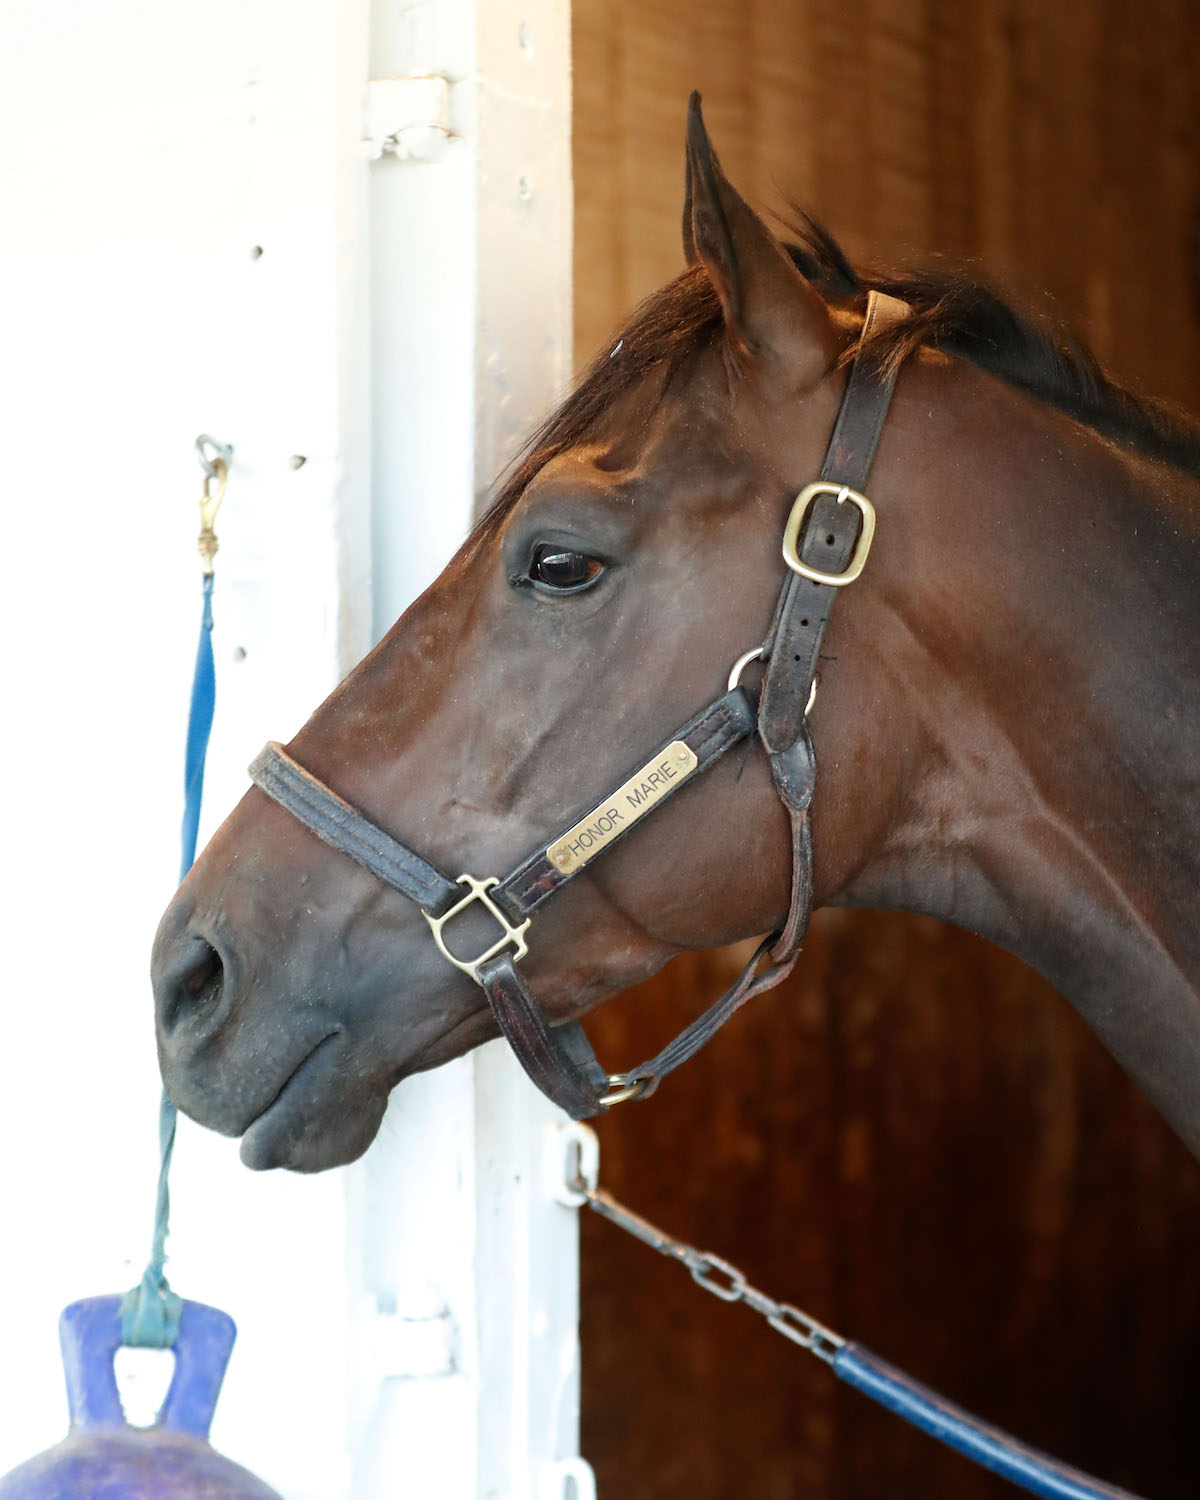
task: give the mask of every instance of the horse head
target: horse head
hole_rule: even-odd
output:
[[[1125,785],[1155,758],[1145,736],[1136,756],[1104,705],[1169,699],[1186,718],[1198,710],[1169,686],[1184,649],[1158,646],[1154,671],[1135,672],[1128,653],[1096,652],[1105,570],[1134,648],[1163,615],[1162,596],[1127,566],[1131,521],[1140,520],[1139,553],[1180,578],[1179,514],[1147,499],[1186,484],[1152,455],[1149,417],[1123,448],[1100,439],[1071,389],[1022,391],[1019,379],[947,334],[943,306],[918,278],[886,284],[913,312],[879,358],[904,365],[870,480],[880,528],[867,564],[825,633],[809,728],[821,774],[812,808],[812,898],[932,911],[1021,950],[1078,1001],[1095,992],[1093,1022],[1194,1144],[1200,1137],[1187,1071],[1200,1055],[1194,985],[1153,955],[1174,952],[1163,881],[1181,879],[1170,846],[1147,868]],[[500,877],[571,824],[723,690],[731,665],[770,637],[782,580],[781,537],[799,490],[818,475],[863,329],[865,285],[820,233],[789,247],[773,234],[722,174],[694,102],[689,119],[683,274],[643,305],[533,442],[456,558],[287,745],[287,757],[439,871]],[[202,853],[163,917],[153,958],[160,1060],[170,1096],[197,1121],[242,1139],[248,1164],[317,1170],[353,1159],[372,1141],[394,1085],[497,1034],[482,987],[446,960],[421,910],[253,785]],[[762,744],[748,735],[536,910],[520,970],[553,1028],[569,1022],[686,950],[780,930],[793,900],[793,832]],[[1107,974],[1140,943],[1143,961],[1179,1000],[1154,1014],[1115,1015]],[[461,913],[456,943],[490,942],[493,920],[478,903]],[[1170,641],[1193,621],[1180,605]],[[1186,541],[1194,577],[1196,512]],[[1162,428],[1161,443],[1195,441]]]

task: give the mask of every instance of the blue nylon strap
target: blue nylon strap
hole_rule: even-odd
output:
[[[160,1101],[159,1122],[160,1165],[151,1255],[140,1283],[124,1296],[121,1309],[123,1342],[126,1346],[158,1348],[173,1347],[178,1335],[182,1301],[171,1289],[165,1274],[166,1244],[169,1222],[169,1172],[176,1131],[177,1111],[164,1092]],[[195,859],[207,749],[215,710],[215,669],[212,645],[212,597],[214,577],[210,572],[203,579],[202,618],[194,670],[185,755],[185,804],[181,830],[181,882]]]
[[[855,1342],[839,1346],[832,1363],[839,1378],[914,1426],[1028,1492],[1052,1500],[1138,1500],[1129,1492],[1091,1477],[1018,1440],[993,1425],[985,1423]]]
[[[179,880],[183,880],[195,859],[206,756],[215,708],[215,670],[212,643],[212,595],[214,574],[205,575],[203,586],[202,618],[195,664],[185,752],[185,804],[181,832],[181,862]]]

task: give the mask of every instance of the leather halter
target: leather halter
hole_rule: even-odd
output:
[[[575,1119],[588,1118],[625,1099],[649,1096],[663,1077],[691,1057],[745,1001],[779,983],[793,968],[809,923],[812,905],[812,849],[809,816],[817,769],[806,717],[816,691],[818,654],[837,591],[857,577],[870,549],[875,514],[864,492],[897,374],[872,354],[868,340],[880,327],[907,315],[905,303],[872,291],[856,353],[819,480],[799,492],[784,531],[783,551],[788,567],[767,642],[738,661],[725,694],[686,724],[633,775],[503,879],[461,876],[456,883],[350,806],[271,741],[249,767],[253,781],[315,834],[414,902],[423,911],[443,956],[481,985],[501,1030],[535,1085]],[[536,908],[601,852],[633,829],[644,811],[655,808],[757,728],[792,829],[792,881],[788,916],[781,931],[763,940],[733,986],[658,1055],[627,1073],[610,1075],[600,1066],[579,1022],[550,1027],[515,966],[527,950],[525,936]],[[468,961],[455,956],[443,935],[447,923],[475,902],[485,907],[501,933],[485,952]],[[757,657],[768,663],[757,712],[738,680],[742,668]],[[611,815],[624,794],[631,809],[625,818]]]

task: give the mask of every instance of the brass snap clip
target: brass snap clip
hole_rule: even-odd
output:
[[[224,496],[229,466],[232,461],[233,449],[231,445],[221,443],[207,434],[201,434],[195,441],[200,464],[204,472],[203,493],[200,501],[201,523],[198,545],[205,577],[210,577],[214,571],[214,558],[220,546],[215,531],[215,519]]]
[[[202,561],[203,571],[206,577],[214,573],[214,559],[220,545],[215,532],[215,519],[225,493],[227,474],[227,467],[223,459],[218,458],[214,463],[215,483],[207,474],[204,480],[202,497],[200,502],[201,526],[197,544]]]

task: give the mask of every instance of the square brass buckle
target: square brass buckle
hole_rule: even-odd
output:
[[[824,481],[817,481],[806,486],[794,502],[783,534],[782,549],[783,558],[791,570],[815,582],[832,587],[843,587],[859,578],[867,559],[875,531],[875,511],[867,497],[845,485]],[[802,528],[814,500],[821,494],[835,495],[839,505],[849,501],[857,507],[862,516],[862,526],[851,557],[841,574],[833,574],[811,567],[800,559],[798,552]]]
[[[523,935],[530,925],[530,917],[515,928],[487,893],[499,883],[498,878],[492,877],[480,880],[468,874],[462,874],[457,883],[468,886],[468,894],[437,918],[423,911],[438,948],[450,963],[479,983],[478,967],[503,949],[510,942],[514,944],[514,962],[519,960],[529,951]],[[462,960],[450,952],[442,935],[447,922],[478,900],[503,930],[503,936],[475,958],[468,961]]]

